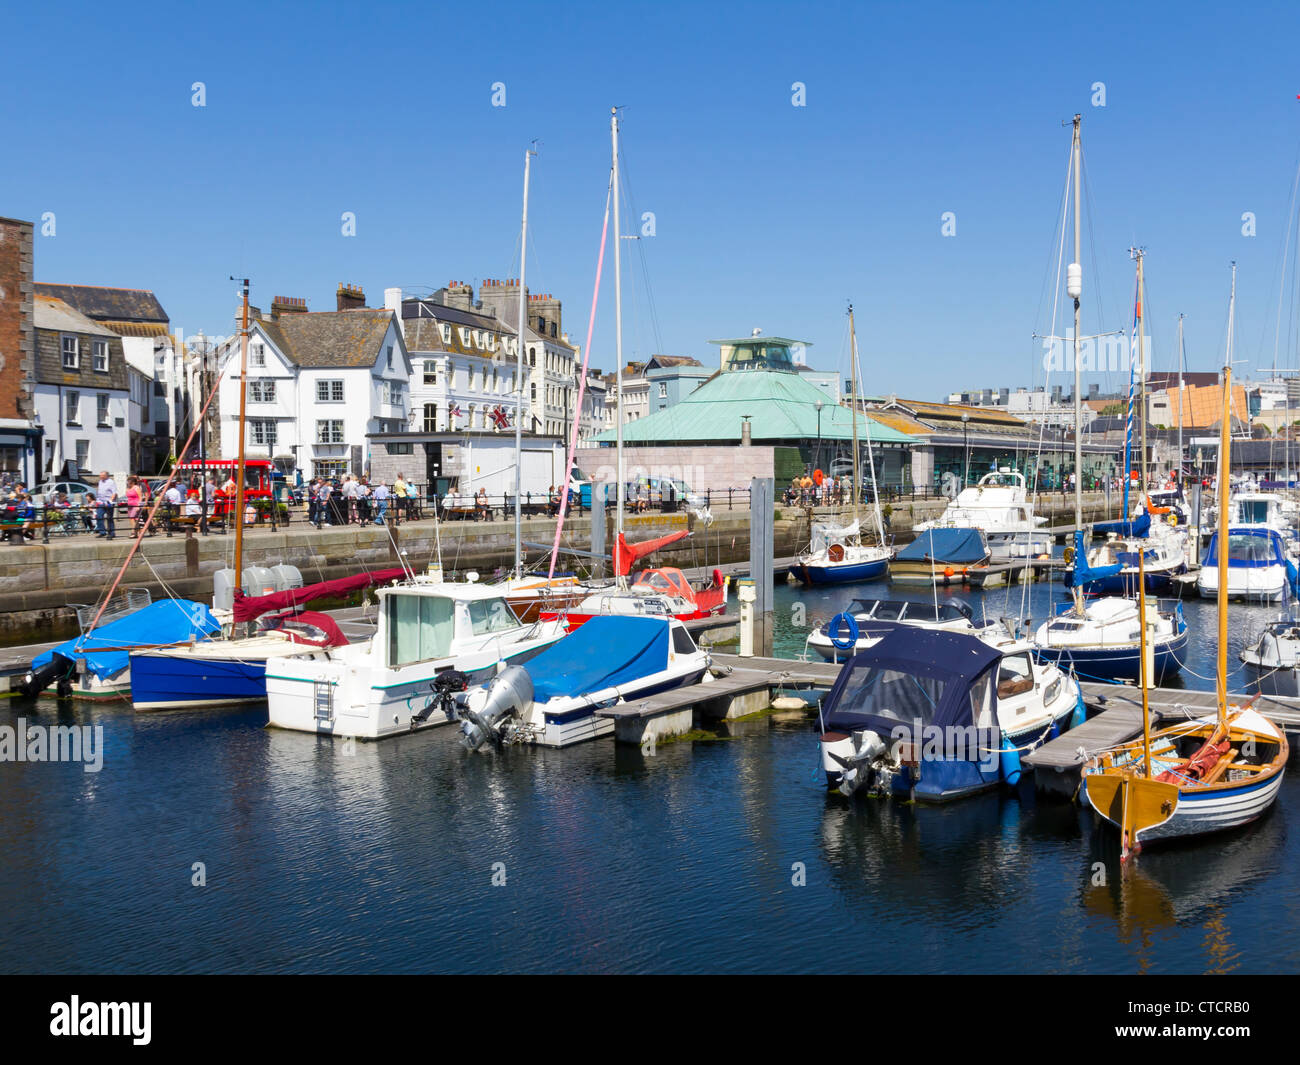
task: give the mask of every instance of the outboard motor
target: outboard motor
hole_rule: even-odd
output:
[[[64,655],[54,652],[50,661],[38,669],[29,670],[14,685],[14,689],[24,696],[35,696],[53,683],[59,681],[59,694],[66,694],[70,689],[69,679],[75,669],[75,663]]]
[[[437,674],[430,687],[433,694],[422,709],[412,715],[410,726],[412,730],[425,721],[436,710],[442,710],[447,720],[451,722],[456,716],[454,694],[467,691],[469,678],[465,673],[454,669],[447,669]]]
[[[887,760],[885,742],[875,731],[862,730],[853,733],[825,732],[822,737],[823,767],[826,773],[828,788],[850,797],[874,775],[871,770],[883,771]]]
[[[531,677],[522,666],[510,666],[496,676],[488,687],[484,704],[477,713],[463,706],[459,711],[462,722],[462,745],[469,751],[478,750],[489,737],[500,747],[500,730],[507,717],[532,705],[534,691]]]

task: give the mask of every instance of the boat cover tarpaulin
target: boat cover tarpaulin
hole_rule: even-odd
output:
[[[830,545],[835,543],[844,544],[851,542],[860,535],[860,524],[857,520],[844,526],[835,526],[828,523],[814,523],[812,527],[809,552],[812,556],[826,552]]]
[[[1121,573],[1123,569],[1122,564],[1092,567],[1088,561],[1083,532],[1075,530],[1074,537],[1073,574],[1072,582],[1074,586],[1081,587],[1091,582],[1113,577]]]
[[[911,735],[916,722],[943,728],[972,725],[972,689],[978,679],[1001,659],[1001,653],[974,635],[921,629],[896,622],[870,622],[870,635],[881,637],[876,644],[851,658],[843,667],[825,703],[826,729],[850,731],[868,727],[884,737]],[[987,695],[992,719],[996,720],[996,685]]]
[[[989,553],[978,530],[971,528],[941,528],[924,531],[910,544],[898,552],[896,559],[904,561],[925,561],[930,560],[961,564],[974,564],[983,561]]]
[[[233,619],[235,623],[251,622],[267,612],[287,609],[326,596],[342,596],[373,584],[381,584],[404,578],[408,572],[399,567],[365,573],[350,577],[335,579],[261,596],[248,596],[236,589],[233,605]]]
[[[535,702],[542,703],[556,697],[575,697],[632,682],[667,668],[669,647],[669,622],[662,618],[598,615],[525,663],[524,667],[533,682]]]
[[[1092,530],[1095,536],[1114,534],[1123,538],[1140,538],[1145,537],[1149,534],[1151,523],[1151,516],[1148,512],[1144,511],[1132,520],[1119,520],[1098,522],[1093,525]]]
[[[662,547],[688,536],[690,530],[681,530],[664,536],[633,544],[628,543],[622,533],[618,535],[613,557],[614,573],[619,576],[625,576],[630,573],[632,565],[641,558]]]
[[[114,677],[128,666],[130,649],[185,643],[193,639],[201,639],[220,631],[221,626],[206,605],[186,600],[170,599],[151,604],[129,615],[95,629],[91,633],[68,641],[34,659],[32,665],[34,670],[48,663],[55,652],[72,660],[85,659],[88,671],[101,680]]]

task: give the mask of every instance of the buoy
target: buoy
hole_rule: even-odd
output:
[[[1022,773],[1019,752],[1011,742],[1009,738],[1004,735],[1000,755],[1000,765],[1002,778],[1008,785],[1013,786],[1017,785]]]
[[[944,574],[945,578],[950,578],[954,575],[954,571],[952,567],[945,567]]]
[[[1077,727],[1085,722],[1087,718],[1087,712],[1081,689],[1076,682],[1077,700],[1071,719],[1070,727],[1073,728]]]

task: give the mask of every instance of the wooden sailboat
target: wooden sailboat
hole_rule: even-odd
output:
[[[1227,690],[1227,640],[1226,551],[1219,551],[1217,713],[1151,732],[1147,696],[1150,679],[1147,625],[1141,629],[1142,658],[1143,734],[1141,740],[1117,747],[1089,761],[1084,768],[1085,791],[1091,807],[1120,830],[1122,861],[1139,851],[1145,842],[1189,836],[1236,827],[1255,819],[1271,806],[1280,789],[1290,748],[1283,731],[1252,708],[1254,697],[1242,705],[1230,705]],[[1232,317],[1229,313],[1228,358],[1223,373],[1223,394],[1218,483],[1228,484]],[[1228,516],[1226,506],[1219,512],[1219,537],[1226,543]],[[1145,591],[1140,581],[1139,594],[1145,615]]]

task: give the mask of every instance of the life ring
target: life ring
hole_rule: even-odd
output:
[[[828,627],[828,633],[834,646],[840,650],[845,650],[855,647],[859,637],[859,631],[856,621],[853,616],[845,612],[841,612],[834,617]],[[842,623],[847,624],[847,633],[842,641],[839,635]]]
[[[839,562],[843,561],[845,553],[844,548],[841,544],[832,544],[828,550],[828,557],[831,562]]]
[[[1169,525],[1173,526],[1177,526],[1178,522],[1178,518],[1177,514],[1172,512],[1167,515],[1166,520]]]
[[[1074,556],[1074,546],[1066,546],[1063,553],[1063,561],[1068,566],[1072,564]]]

